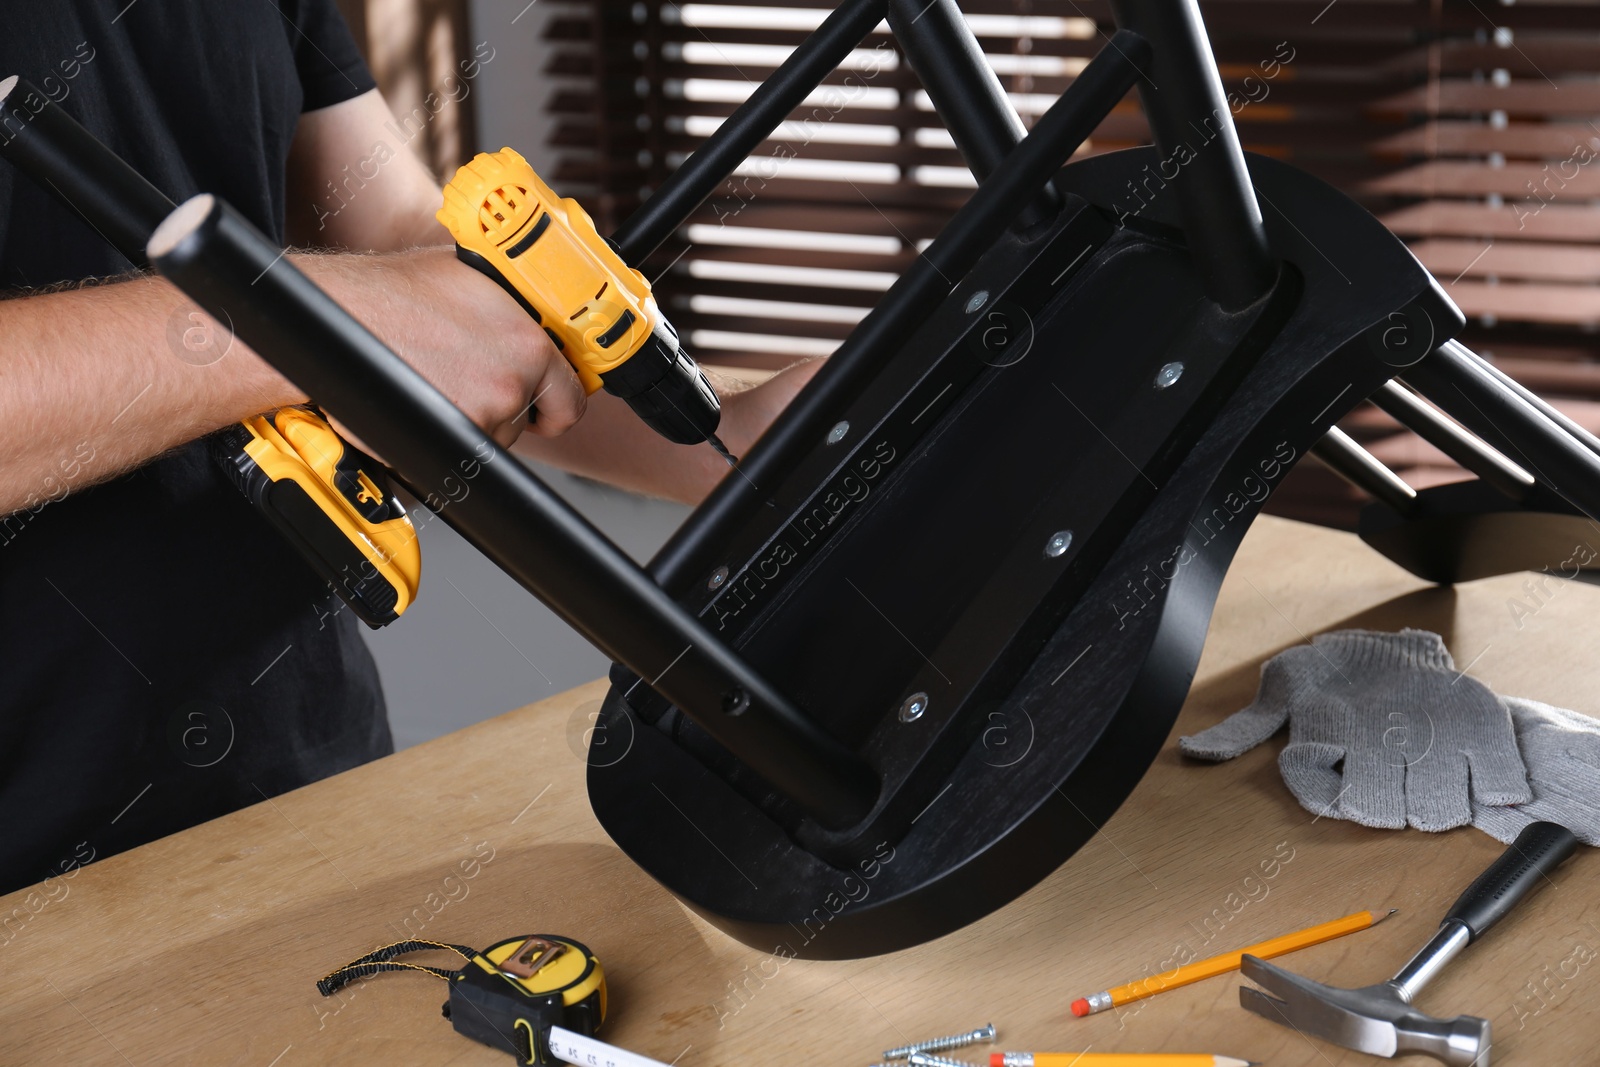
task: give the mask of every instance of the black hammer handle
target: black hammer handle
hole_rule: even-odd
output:
[[[1464,924],[1474,942],[1518,903],[1535,889],[1564,861],[1574,852],[1578,842],[1572,832],[1559,824],[1548,822],[1535,822],[1525,827],[1506,851],[1473,882],[1454,903],[1444,921],[1454,920]]]

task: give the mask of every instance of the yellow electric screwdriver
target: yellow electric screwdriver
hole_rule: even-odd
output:
[[[444,191],[444,204],[436,216],[456,238],[458,257],[500,284],[542,327],[591,395],[601,388],[625,400],[646,423],[667,439],[683,445],[708,442],[731,464],[735,461],[715,434],[721,417],[718,397],[658,307],[643,274],[629,267],[598,233],[590,217],[575,200],[558,198],[520,154],[507,147],[496,153],[482,153],[460,168]]]
[[[508,148],[494,154],[481,154],[460,169],[447,188],[438,218],[455,236],[459,257],[503,286],[543,328],[591,394],[602,387],[626,401],[647,424],[676,444],[710,443],[730,464],[735,461],[715,434],[720,420],[719,399],[658,308],[645,277],[629,267],[599,235],[591,219],[574,200],[558,198],[519,154]],[[298,406],[255,417],[217,437],[214,455],[254,505],[270,519],[362,620],[375,628],[396,620],[417,597],[421,560],[415,528],[377,463],[343,440],[314,409]]]
[[[317,410],[307,407],[288,407],[250,418],[212,437],[211,454],[252,504],[264,514],[363,621],[375,629],[396,620],[417,597],[422,556],[413,523],[378,463],[340,437]]]

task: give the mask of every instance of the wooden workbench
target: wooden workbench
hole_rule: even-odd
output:
[[[610,844],[587,807],[581,739],[605,688],[597,682],[81,870],[41,908],[7,925],[1,946],[0,1063],[233,1064],[278,1067],[340,1063],[501,1065],[509,1058],[458,1036],[439,1015],[445,984],[418,974],[383,974],[337,999],[323,1000],[312,983],[336,965],[403,935],[479,945],[537,929],[587,940],[610,973],[613,1016],[603,1037],[674,1064],[870,1064],[888,1046],[994,1021],[1004,1049],[1216,1052],[1288,1066],[1375,1062],[1273,1026],[1237,1007],[1237,977],[1215,979],[1082,1021],[1070,1017],[1071,999],[1148,973],[1183,943],[1204,956],[1369,907],[1401,908],[1384,926],[1293,955],[1292,967],[1340,986],[1385,979],[1430,933],[1452,898],[1502,847],[1471,827],[1443,834],[1373,831],[1304,812],[1275,773],[1279,739],[1230,764],[1204,767],[1178,758],[1175,737],[1214,722],[1252,698],[1261,660],[1324,629],[1415,625],[1443,633],[1459,663],[1496,689],[1600,715],[1600,589],[1557,581],[1525,587],[1527,574],[1437,590],[1401,572],[1346,534],[1265,518],[1250,532],[1221,596],[1195,686],[1172,739],[1129,801],[1077,856],[1017,902],[960,932],[914,950],[853,962],[786,961],[735,942],[687,912]],[[1442,1016],[1471,1011],[1494,1020],[1496,1064],[1592,1064],[1600,1041],[1600,858],[1585,848],[1545,888],[1428,988],[1420,1006]],[[23,907],[26,892],[0,899],[0,919]]]

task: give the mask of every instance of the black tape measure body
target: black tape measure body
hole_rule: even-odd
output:
[[[325,997],[350,981],[388,970],[416,970],[448,980],[451,993],[441,1012],[461,1035],[513,1054],[519,1063],[543,1067],[564,1062],[552,1057],[547,1039],[552,1025],[586,1036],[593,1036],[605,1019],[607,1003],[605,976],[597,957],[581,942],[555,935],[525,935],[503,940],[480,953],[448,943],[412,940],[383,947],[342,967],[316,984]],[[398,955],[442,949],[454,951],[467,960],[458,971],[394,961]]]
[[[582,943],[549,935],[534,935],[504,940],[477,955],[450,980],[450,996],[442,1011],[459,1033],[488,1045],[505,1049],[508,1039],[519,1063],[545,1065],[565,1063],[551,1056],[547,1042],[551,1025],[592,1037],[604,1019],[606,994],[604,977],[598,961]],[[540,950],[537,943],[566,947],[552,959],[519,968],[533,971],[529,976],[518,976],[501,968]]]

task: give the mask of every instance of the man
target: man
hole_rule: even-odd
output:
[[[6,163],[0,163],[0,339],[0,826],[0,892],[15,889],[392,751],[378,678],[350,611],[330,611],[330,592],[214,467],[201,438],[244,417],[308,399],[239,342],[190,343],[208,321],[166,281],[146,275],[86,286],[62,284],[126,274],[131,267],[92,230]],[[531,428],[534,455],[596,477],[688,501],[701,497],[724,471],[710,449],[669,446],[604,393],[587,402],[572,370],[518,305],[489,280],[457,262],[434,215],[442,197],[435,178],[383,129],[391,117],[331,0],[52,0],[9,15],[0,43],[0,78],[15,73],[33,82],[177,202],[203,191],[221,195],[278,240],[361,252],[296,256],[298,264],[504,445]],[[747,446],[806,377],[805,369],[725,399],[724,437],[735,450]],[[329,184],[385,141],[394,156],[337,214],[317,211]]]

